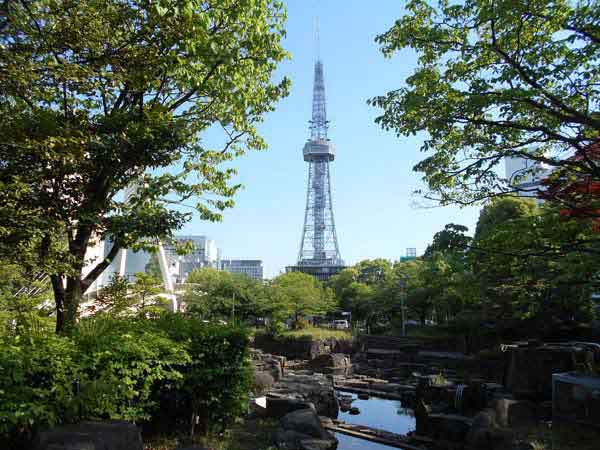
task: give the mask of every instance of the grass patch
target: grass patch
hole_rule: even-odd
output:
[[[207,436],[197,436],[191,444],[186,437],[168,436],[157,436],[147,440],[144,446],[144,450],[174,450],[179,447],[185,445],[198,445],[206,448],[210,450],[266,450],[275,449],[273,442],[273,435],[279,424],[278,420],[272,419],[240,419],[222,434],[211,434]]]
[[[293,337],[297,338],[304,337],[310,337],[314,340],[320,340],[332,338],[339,339],[345,339],[347,340],[352,338],[351,332],[344,330],[326,328],[316,327],[309,327],[299,330],[287,330],[282,333],[282,336],[287,337]]]

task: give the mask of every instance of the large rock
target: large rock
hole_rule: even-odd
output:
[[[534,426],[536,423],[536,405],[530,401],[502,398],[500,399],[496,399],[492,404],[495,410],[496,415],[496,419],[499,425],[503,427],[521,428]]]
[[[334,450],[337,446],[337,440],[333,436],[323,439],[314,438],[308,435],[291,430],[286,430],[279,428],[275,434],[275,442],[278,448],[288,450]]]
[[[281,425],[284,430],[291,430],[308,435],[314,438],[326,438],[330,436],[323,427],[319,418],[315,411],[311,409],[302,409],[286,414],[281,420]]]
[[[485,409],[475,416],[471,427],[466,437],[467,448],[471,450],[512,450],[514,439],[513,433],[509,430],[500,428],[497,419],[495,410],[491,409]]]
[[[326,354],[320,355],[313,359],[309,362],[309,366],[314,370],[323,371],[330,371],[333,369],[341,369],[346,368],[351,366],[351,362],[349,357],[347,355],[339,353],[332,353],[330,354]]]
[[[515,347],[510,350],[507,368],[505,385],[513,394],[517,398],[541,400],[552,400],[552,374],[562,372],[567,372],[575,369],[574,360],[587,360],[592,363],[594,357],[593,353],[577,346],[544,345],[533,347]]]
[[[111,421],[109,422],[85,422],[78,424],[61,426],[39,433],[35,439],[34,449],[39,450],[143,450],[143,444],[140,431],[134,424],[122,421]]]
[[[334,389],[331,380],[321,374],[309,372],[290,372],[283,379],[276,383],[269,392],[273,397],[285,397],[311,403],[315,406],[317,413],[320,415],[336,418],[339,411],[338,400]]]
[[[254,392],[263,392],[272,387],[275,382],[275,380],[271,373],[264,371],[260,371],[256,370],[254,376]]]
[[[257,335],[254,340],[254,346],[264,352],[276,355],[282,355],[290,359],[310,360],[322,354],[337,353],[350,353],[354,352],[354,343],[350,340],[343,340],[339,341],[334,338],[319,340],[314,340],[309,336],[297,338],[293,337],[285,338],[273,338],[266,335]]]
[[[282,356],[267,354],[258,349],[251,349],[251,355],[255,368],[258,373],[265,372],[270,374],[276,382],[283,377],[286,363],[286,358]]]
[[[288,414],[288,413],[303,409],[311,409],[316,412],[314,404],[306,401],[285,397],[281,398],[277,397],[271,397],[267,396],[266,401],[266,415],[273,418],[280,418]]]
[[[334,435],[324,429],[318,416],[313,409],[302,409],[290,413],[284,416],[281,420],[281,428],[276,431],[275,438],[278,447],[290,450],[334,450],[337,446],[337,440]]]
[[[466,438],[467,434],[471,427],[472,420],[464,416],[445,414],[429,414],[427,417],[427,423],[426,427],[428,436],[438,439],[454,442],[463,442]]]

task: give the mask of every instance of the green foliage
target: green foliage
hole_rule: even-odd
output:
[[[300,319],[306,315],[316,315],[323,314],[330,310],[334,307],[335,302],[332,291],[323,287],[319,281],[313,276],[299,272],[291,272],[277,276],[274,280],[270,288],[274,290],[274,295],[283,307],[281,313],[293,317],[295,325],[300,325]]]
[[[161,279],[162,277],[158,257],[156,253],[152,253],[149,260],[144,269],[145,273],[157,279]]]
[[[79,398],[81,402],[81,412],[84,417],[100,417],[136,421],[148,419],[156,406],[156,401],[151,397],[153,388],[157,383],[176,382],[184,378],[180,368],[191,363],[191,356],[184,343],[173,342],[165,332],[159,331],[153,322],[141,319],[116,320],[103,315],[83,322],[73,333],[73,339],[80,353],[77,363],[82,379],[79,389]]]
[[[423,174],[430,189],[426,196],[442,203],[469,203],[515,189],[498,168],[506,157],[522,157],[536,163],[545,163],[558,168],[557,175],[565,178],[584,177],[598,181],[596,158],[581,157],[576,161],[566,159],[595,141],[600,134],[600,76],[598,46],[600,39],[600,4],[596,2],[529,0],[467,0],[462,2],[411,0],[406,3],[406,13],[386,32],[375,39],[387,57],[409,48],[418,54],[418,67],[406,80],[406,85],[370,101],[384,112],[375,120],[384,128],[406,136],[425,131],[427,138],[421,149],[428,155],[414,167]]]
[[[377,323],[389,322],[393,312],[391,306],[395,295],[394,291],[396,287],[391,263],[383,259],[361,261],[354,266],[345,269],[330,279],[328,284],[334,292],[342,310],[351,311],[353,322],[363,322],[366,326],[368,332],[372,331],[372,327]]]
[[[5,260],[0,260],[0,334],[44,334],[54,328],[54,321],[50,317],[51,307],[46,300],[51,296],[47,280],[31,280],[36,277],[29,275],[22,265],[12,264]]]
[[[252,316],[262,315],[263,309],[264,290],[261,284],[245,275],[232,273],[212,268],[201,268],[191,272],[186,281],[185,293],[182,299],[192,313],[205,320],[245,320]]]
[[[433,238],[433,241],[426,249],[423,256],[426,258],[432,257],[435,252],[448,252],[465,251],[471,239],[469,236],[464,234],[469,231],[467,227],[461,225],[450,223],[445,226],[443,230],[436,233]]]
[[[548,326],[557,320],[572,322],[587,321],[591,319],[591,294],[598,286],[596,279],[600,266],[595,255],[600,249],[594,238],[590,225],[584,222],[562,221],[558,212],[547,206],[538,207],[515,198],[489,203],[481,212],[477,235],[469,256],[484,296],[486,307],[499,317],[535,318]],[[582,249],[575,244],[581,241],[587,241],[586,249]],[[564,244],[571,243],[570,249],[565,251]]]
[[[387,260],[379,258],[380,259],[367,260],[361,261],[354,266],[354,268],[357,272],[357,277],[356,281],[371,286],[383,283],[387,280],[391,273],[392,266],[390,262]]]
[[[9,335],[0,335],[0,344],[2,348],[0,355],[0,391],[2,398],[0,405],[0,435],[3,442],[9,443],[20,435],[30,436],[37,427],[73,420],[77,415],[74,384],[78,376],[77,360],[78,352],[72,340],[51,335],[45,336],[35,336],[25,337]]]
[[[143,316],[120,318],[107,314],[100,314],[82,321],[70,335],[0,335],[3,351],[0,355],[0,438],[4,442],[17,442],[45,426],[88,419],[122,419],[136,421],[181,419],[175,425],[185,424],[188,431],[192,414],[199,418],[205,430],[222,427],[243,411],[252,378],[247,354],[248,332],[240,328],[211,326],[196,320],[165,312],[161,317],[148,319]],[[172,398],[180,399],[170,417],[164,415]]]
[[[313,340],[323,340],[332,338],[340,340],[343,339],[351,339],[352,337],[351,333],[346,330],[342,330],[318,327],[308,326],[302,329],[292,330],[287,330],[280,333],[279,337],[283,339],[288,338],[295,338],[304,339],[309,338]]]
[[[227,163],[247,150],[267,148],[255,127],[280,98],[288,94],[289,80],[272,78],[279,62],[289,56],[281,46],[284,33],[285,12],[279,0],[238,1],[234,0],[162,0],[156,3],[143,0],[93,0],[84,2],[43,0],[34,2],[8,2],[3,9],[0,30],[0,65],[4,70],[0,82],[0,113],[5,119],[0,124],[0,248],[12,257],[27,248],[53,279],[56,299],[63,308],[57,308],[57,329],[75,326],[81,296],[117,255],[119,248],[156,249],[157,240],[168,241],[192,216],[173,205],[191,205],[203,220],[220,220],[222,211],[233,205],[233,197],[240,186],[231,181],[237,171]],[[106,258],[86,261],[86,250],[100,239],[109,239],[114,244]],[[212,126],[222,133],[209,148],[200,137]],[[91,264],[94,268],[83,275],[84,265]]]
[[[182,384],[178,388],[182,401],[178,406],[177,414],[187,421],[192,416],[192,431],[197,418],[205,433],[210,428],[222,429],[245,410],[253,379],[253,370],[248,355],[249,335],[248,330],[234,326],[208,325],[196,320],[190,320],[176,314],[166,314],[158,322],[161,329],[165,330],[174,341],[187,343],[186,348],[193,362],[182,370],[184,376]]]
[[[106,313],[114,317],[134,316],[140,313],[149,314],[160,314],[161,311],[170,306],[169,301],[159,295],[163,292],[161,280],[145,273],[136,273],[134,282],[130,283],[123,277],[117,275],[113,275],[108,284],[101,289],[96,298],[85,307],[85,312],[91,314],[95,314],[99,312]]]

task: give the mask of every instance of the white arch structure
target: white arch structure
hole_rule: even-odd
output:
[[[168,269],[168,263],[164,247],[160,241],[158,243],[158,258],[162,281],[166,294],[166,298],[171,301],[172,309],[173,312],[178,311],[178,304],[175,293],[174,284]],[[125,276],[128,250],[124,248],[118,251],[117,259],[117,274],[121,277]],[[137,189],[137,183],[134,183],[125,190],[125,202],[128,202]]]

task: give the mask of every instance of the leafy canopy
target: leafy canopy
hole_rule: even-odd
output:
[[[14,256],[33,246],[38,252],[40,268],[52,276],[59,320],[64,309],[67,321],[73,323],[81,295],[122,248],[155,247],[158,238],[166,241],[192,216],[185,207],[198,211],[202,219],[219,220],[221,211],[233,205],[232,197],[240,186],[230,183],[236,169],[220,165],[250,149],[266,148],[255,126],[288,90],[289,80],[271,81],[277,64],[288,55],[280,45],[284,35],[285,12],[279,0],[162,0],[150,2],[143,0],[41,0],[34,2],[5,2],[0,23],[0,123],[0,232],[3,252]],[[105,260],[86,260],[86,250],[99,239],[108,237],[114,245]],[[200,136],[210,128],[223,137],[210,146]],[[85,264],[91,264],[92,270],[81,275]]]
[[[468,0],[463,2],[411,0],[406,3],[407,13],[375,40],[388,58],[403,49],[413,49],[418,55],[418,67],[402,87],[372,99],[370,103],[384,110],[376,120],[383,128],[407,136],[423,131],[428,134],[421,150],[428,155],[414,167],[423,174],[429,188],[424,196],[446,204],[452,203],[467,204],[517,188],[501,176],[497,168],[506,156],[519,157],[557,169],[554,176],[568,178],[588,176],[597,181],[600,174],[597,160],[588,146],[600,136],[600,3],[593,1],[543,0]],[[567,159],[577,152],[581,158]]]

